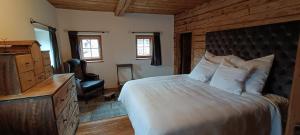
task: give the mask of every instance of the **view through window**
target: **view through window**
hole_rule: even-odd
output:
[[[152,54],[152,48],[153,40],[153,36],[151,35],[137,35],[136,38],[136,57],[139,58],[151,58]]]
[[[80,51],[81,59],[83,59],[89,61],[94,61],[103,60],[102,53],[101,40],[101,36],[79,36],[80,44]]]

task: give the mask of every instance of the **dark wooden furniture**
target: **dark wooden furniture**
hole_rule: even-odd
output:
[[[4,135],[72,135],[75,133],[77,126],[79,122],[79,111],[77,101],[75,80],[73,74],[61,74],[59,75],[55,75],[45,80],[31,88],[25,92],[21,94],[16,95],[0,96],[0,133]]]
[[[291,94],[289,103],[289,107],[288,120],[286,127],[286,135],[300,134],[299,128],[298,126],[298,131],[296,130],[295,134],[294,131],[296,127],[296,125],[300,125],[300,110],[299,106],[300,102],[300,65],[300,41],[298,44],[298,49],[296,62],[294,76],[293,81]],[[299,38],[300,40],[300,35]]]
[[[87,65],[86,61],[77,59],[71,59],[65,63],[65,71],[71,73],[75,73],[75,80],[77,88],[77,93],[79,98],[83,98],[85,101],[86,102],[91,98],[99,95],[100,94],[104,94],[104,80],[98,78],[100,76],[92,73],[87,73],[86,70],[86,65]]]
[[[122,68],[130,68],[131,74],[131,80],[134,80],[133,73],[133,64],[118,64],[116,65],[117,67],[117,72],[118,86],[119,90],[121,90],[121,89],[126,82],[127,81],[120,81],[119,74],[119,69]]]
[[[42,53],[40,49],[39,43],[35,41],[8,41],[4,42],[0,42],[0,95],[6,95],[19,94],[22,92],[24,92],[32,87],[36,84],[44,80],[52,75],[52,69],[50,65],[50,57],[43,57],[43,55],[49,56],[49,52]],[[45,61],[49,61],[48,65],[44,66]]]

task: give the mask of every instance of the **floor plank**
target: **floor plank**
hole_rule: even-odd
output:
[[[110,119],[104,120],[95,121],[91,122],[84,123],[80,123],[78,128],[77,131],[76,135],[133,135],[134,133],[134,131],[130,122],[128,116],[121,116],[123,117],[118,117]]]

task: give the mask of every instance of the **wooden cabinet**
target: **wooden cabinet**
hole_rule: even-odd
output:
[[[19,94],[29,89],[35,85],[52,76],[52,69],[50,63],[49,52],[41,52],[40,47],[38,42],[34,41],[7,41],[5,42],[0,42],[0,62],[2,65],[0,69],[1,74],[0,75],[0,90],[0,95],[4,95]],[[45,67],[44,63],[48,63]]]
[[[51,65],[51,63],[49,51],[42,51],[43,66],[45,75],[46,79],[47,78],[51,76],[52,76],[53,72]]]
[[[16,55],[16,61],[19,74],[20,73],[26,72],[32,70],[33,70],[34,66],[32,58],[33,57],[29,54],[25,54],[27,55]]]
[[[300,107],[299,109],[300,101],[300,63],[300,42],[299,40],[298,45],[297,55],[295,68],[293,81],[291,94],[290,97],[289,105],[288,120],[286,127],[286,131],[285,135],[299,135],[299,128],[298,126],[298,131],[296,130],[298,125],[300,124]],[[300,40],[300,37],[299,38]]]
[[[35,85],[35,80],[36,82],[35,78],[34,73],[33,71],[29,71],[19,74],[20,84],[21,84],[22,92],[26,91],[27,90],[33,86]]]
[[[32,135],[71,135],[75,134],[79,121],[79,109],[77,101],[77,95],[76,90],[75,79],[73,74],[62,74],[58,75],[55,75],[47,79],[36,85],[20,95],[16,95],[0,96],[0,128],[0,133],[3,134]]]

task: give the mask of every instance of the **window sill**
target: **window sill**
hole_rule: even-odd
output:
[[[151,60],[151,57],[147,58],[136,58],[136,60]]]
[[[86,60],[87,63],[100,63],[104,62],[104,60]]]

